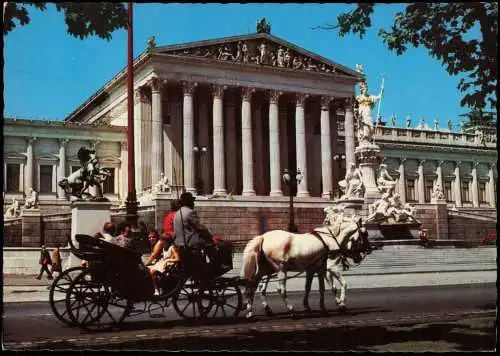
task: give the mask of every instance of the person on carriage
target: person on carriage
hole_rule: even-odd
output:
[[[176,212],[174,220],[175,244],[178,246],[187,246],[193,248],[193,249],[200,248],[204,249],[213,245],[212,235],[209,231],[200,221],[194,208],[194,202],[196,198],[189,192],[185,192],[181,194],[180,200],[181,208]]]
[[[154,294],[155,296],[163,294],[162,288],[158,285],[157,276],[162,275],[165,277],[175,268],[180,260],[180,255],[177,247],[173,244],[172,240],[160,239],[164,241],[163,246],[163,256],[159,259],[152,265],[148,265],[148,264],[152,262],[148,260],[145,264],[148,266],[151,278],[153,282],[154,288]],[[164,247],[168,246],[168,248]]]

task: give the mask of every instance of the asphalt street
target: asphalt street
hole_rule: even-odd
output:
[[[417,342],[417,347],[430,349],[443,347],[432,344],[438,342],[453,350],[489,350],[495,347],[496,327],[495,327],[497,291],[495,284],[475,284],[470,285],[388,288],[347,291],[347,312],[339,312],[330,294],[326,297],[326,305],[330,315],[321,315],[318,310],[319,300],[317,292],[311,293],[310,304],[315,311],[311,314],[302,312],[302,292],[290,293],[290,299],[298,311],[294,319],[289,316],[280,298],[274,294],[268,298],[275,314],[272,318],[265,316],[257,296],[253,307],[257,315],[254,322],[245,321],[243,310],[236,319],[225,321],[219,318],[193,322],[180,319],[171,306],[167,308],[164,317],[152,318],[145,314],[139,316],[127,318],[120,328],[109,332],[91,333],[63,324],[53,316],[48,302],[4,303],[3,328],[3,348],[9,350],[38,349],[119,349],[220,350],[375,350],[379,347],[396,343]],[[465,320],[474,320],[471,325],[459,326]]]

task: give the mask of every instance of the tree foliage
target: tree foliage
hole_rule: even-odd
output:
[[[473,108],[496,107],[497,59],[496,61],[498,27],[497,23],[498,9],[498,3],[478,2],[444,3],[408,3],[404,11],[397,13],[390,29],[379,29],[378,34],[389,49],[401,55],[411,46],[416,47],[423,46],[428,50],[429,54],[440,61],[450,75],[464,75],[458,85],[458,89],[465,94],[459,104]],[[340,37],[349,34],[359,34],[360,38],[364,37],[367,28],[372,26],[371,19],[374,13],[375,4],[366,3],[360,4],[352,11],[343,13],[338,16],[336,24],[320,26],[318,28],[338,30]],[[474,36],[474,31],[478,31],[480,36]]]
[[[94,35],[109,41],[112,38],[111,33],[116,30],[122,28],[127,28],[128,18],[127,10],[123,3],[98,2],[94,3],[74,2],[62,2],[58,3],[52,3],[56,8],[58,12],[63,12],[68,34],[81,39]],[[35,10],[45,11],[47,3],[39,2],[8,2],[4,7],[4,35],[15,29],[17,25],[22,26],[29,24],[30,20],[29,11]]]
[[[459,115],[466,118],[466,122],[464,122],[464,128],[470,128],[479,126],[486,127],[496,127],[496,112],[489,112],[478,108],[474,108],[466,114]]]

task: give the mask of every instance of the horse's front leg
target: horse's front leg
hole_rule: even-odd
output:
[[[341,288],[340,297],[336,297],[336,302],[339,308],[342,310],[346,309],[345,300],[346,295],[347,283],[346,281],[339,270],[333,269],[329,269],[327,273],[331,276],[329,278],[332,282],[332,286],[333,284],[333,277],[335,277],[339,282],[341,286]]]
[[[319,290],[320,294],[320,308],[322,312],[322,313],[327,314],[327,309],[325,308],[324,299],[325,289],[325,285],[324,281],[326,276],[326,270],[327,269],[323,268],[318,273]]]
[[[244,299],[246,302],[246,313],[247,311],[246,318],[250,320],[253,316],[253,298],[255,291],[256,287],[253,282],[246,282],[246,283],[243,289],[243,295]]]
[[[278,292],[282,298],[284,302],[286,307],[289,311],[292,317],[294,316],[294,309],[293,305],[289,302],[287,298],[286,283],[286,276],[287,278],[286,272],[282,271],[278,272],[278,277],[279,281]]]
[[[270,278],[270,276],[268,275],[264,277],[264,280],[260,291],[262,304],[263,304],[266,315],[266,316],[270,317],[274,315],[271,309],[268,304],[267,295],[267,289]]]

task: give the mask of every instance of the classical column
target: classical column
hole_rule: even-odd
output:
[[[419,160],[418,161],[418,202],[421,203],[425,203],[425,196],[424,169],[424,165],[423,167],[425,160],[423,159]]]
[[[163,127],[162,104],[162,89],[166,82],[167,81],[155,77],[150,80],[149,84],[151,88],[152,96],[151,95],[152,115],[152,129],[151,152],[151,187],[161,179],[161,174],[163,171]]]
[[[193,103],[193,96],[194,90],[198,83],[190,82],[183,82],[182,84],[184,97],[183,95],[183,163],[184,185],[186,191],[196,195],[196,191],[194,181],[194,169],[193,148],[194,142]]]
[[[353,102],[351,98],[347,98],[345,101],[345,122],[344,126],[345,138],[345,149],[346,163],[346,167],[350,167],[350,163],[356,163],[355,156],[355,142],[354,123],[353,106],[352,108]]]
[[[242,149],[242,165],[243,185],[242,196],[254,196],[255,194],[253,176],[253,161],[252,130],[251,105],[251,97],[255,90],[254,88],[243,88],[242,93],[242,121],[241,125]]]
[[[278,119],[279,111],[279,97],[283,93],[272,90],[269,93],[269,151],[270,157],[269,161],[270,167],[270,196],[284,196],[281,189],[280,146],[279,123]]]
[[[61,180],[62,178],[66,177],[66,148],[69,141],[68,139],[60,139],[58,140],[59,144],[59,163],[57,173],[57,180]],[[64,189],[63,189],[57,185],[57,198],[60,199],[66,199],[65,193]]]
[[[404,163],[406,160],[406,158],[399,158],[399,174],[398,185],[400,198],[402,202],[402,203],[406,203],[406,183],[405,172]]]
[[[27,140],[27,160],[25,172],[25,181],[24,192],[28,192],[29,188],[33,188],[35,190],[36,186],[35,188],[33,184],[34,168],[34,142],[35,142],[37,138],[35,137],[29,137]],[[39,190],[39,186],[37,189]]]
[[[224,141],[223,118],[223,105],[222,101],[223,97],[223,93],[227,86],[216,85],[212,85],[213,103],[213,136],[214,182],[214,189],[213,194],[222,195],[226,195],[225,178]]]
[[[305,123],[304,111],[305,101],[308,96],[307,94],[298,93],[296,96],[296,113],[295,117],[296,121],[296,150],[297,162],[296,167],[301,170],[303,178],[301,182],[297,188],[297,197],[309,197],[310,195],[308,191],[308,182],[307,177],[308,173],[307,166],[307,151],[306,146]]]
[[[142,172],[144,163],[143,159],[142,144],[143,129],[142,120],[143,105],[148,101],[146,87],[140,87],[135,90],[134,97],[134,134],[136,139],[134,139],[134,147],[131,149],[134,149],[135,173],[135,178],[136,192],[139,193],[143,191],[143,172]]]
[[[497,166],[493,163],[490,163],[489,166],[489,173],[488,171],[489,179],[488,185],[489,203],[490,207],[495,208],[496,206],[495,198],[496,196],[495,187],[495,183],[494,170]]]
[[[479,207],[479,201],[478,186],[477,171],[477,167],[479,163],[480,162],[475,161],[473,162],[472,163],[472,169],[471,173],[472,177],[472,190],[471,188],[472,193],[472,197],[473,207]]]
[[[128,148],[128,142],[123,140],[120,144],[120,183],[121,185],[119,190],[120,194],[120,199],[123,200],[127,198],[128,192],[128,152],[127,154]]]
[[[323,188],[322,197],[326,198],[330,198],[330,194],[333,193],[332,182],[332,165],[331,142],[330,119],[330,112],[329,110],[330,104],[333,98],[324,96],[321,99],[321,120],[320,124],[321,138],[321,151],[322,173],[322,186]]]
[[[461,190],[460,166],[461,162],[462,161],[456,161],[455,164],[455,171],[454,169],[455,181],[454,187],[455,193],[455,205],[458,207],[462,207]]]
[[[437,174],[436,183],[438,183],[439,184],[442,190],[444,190],[444,188],[442,176],[442,164],[445,162],[442,160],[438,160],[436,163],[436,176]]]

